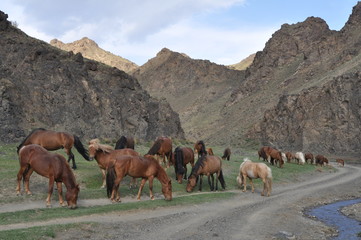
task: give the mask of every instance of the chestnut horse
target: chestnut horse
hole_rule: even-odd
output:
[[[188,147],[177,147],[174,152],[173,155],[174,161],[175,173],[177,181],[181,184],[182,182],[182,177],[184,177],[184,179],[187,179],[187,164],[190,163],[193,169],[194,165],[194,153],[192,149]]]
[[[120,202],[119,185],[124,176],[128,175],[137,178],[142,178],[137,197],[137,200],[140,200],[141,193],[144,186],[147,180],[149,180],[149,191],[151,200],[154,200],[153,189],[153,181],[156,177],[160,182],[162,186],[162,191],[166,200],[172,200],[172,187],[170,179],[163,168],[156,159],[154,159],[151,155],[139,156],[119,156],[109,163],[106,176],[107,194],[110,198],[112,202]]]
[[[89,153],[90,159],[94,159],[95,158],[102,173],[102,178],[103,182],[101,188],[105,188],[106,182],[106,169],[109,163],[109,161],[111,161],[118,156],[124,155],[139,156],[139,154],[135,151],[133,149],[127,148],[115,150],[110,146],[108,145],[98,143],[100,142],[96,139],[94,139],[89,142],[90,143],[89,148]],[[135,183],[135,179],[133,179],[132,183],[134,184]]]
[[[291,161],[291,160],[295,159],[295,155],[294,154],[290,152],[286,152],[286,155],[285,153],[287,160],[287,162],[290,163]]]
[[[310,160],[310,164],[313,164],[314,162],[314,157],[312,153],[307,153],[303,156],[305,156],[305,161],[307,164],[309,159]]]
[[[272,172],[270,168],[264,163],[257,163],[253,162],[247,158],[246,158],[240,166],[239,174],[237,178],[237,182],[239,186],[240,187],[244,186],[243,190],[241,191],[246,192],[246,179],[248,178],[250,181],[252,189],[252,193],[254,193],[254,185],[252,179],[254,179],[261,178],[264,185],[263,192],[262,190],[261,195],[264,196],[267,191],[267,196],[270,196],[270,194],[272,190]]]
[[[218,180],[219,180],[221,184],[223,189],[226,187],[223,175],[222,168],[222,160],[217,156],[207,155],[203,155],[196,163],[194,167],[193,166],[192,171],[189,177],[188,176],[188,181],[186,189],[187,192],[191,192],[194,188],[197,183],[199,177],[200,175],[199,191],[203,190],[202,189],[202,180],[204,174],[208,177],[208,181],[210,188],[211,191],[216,190],[217,192],[218,188]],[[214,188],[214,178],[213,174],[216,173],[216,185]],[[210,178],[212,178],[212,182],[211,183]]]
[[[166,137],[158,137],[149,150],[147,154],[148,155],[158,155],[162,157],[162,161],[165,166],[166,164],[166,157],[168,161],[167,167],[169,167],[172,163],[173,165],[171,157],[172,155],[172,141],[170,138]]]
[[[50,151],[56,150],[64,148],[68,157],[68,163],[71,159],[73,164],[72,168],[75,169],[77,168],[75,161],[74,155],[71,150],[73,145],[81,155],[89,162],[89,158],[87,150],[86,150],[78,137],[65,132],[59,132],[48,130],[42,128],[38,128],[33,130],[20,144],[17,148],[17,152],[19,153],[20,148],[27,145],[32,144],[37,144],[41,146]]]
[[[315,157],[316,165],[322,165],[320,166],[327,165],[328,165],[329,162],[327,158],[322,155],[318,155]]]
[[[62,182],[66,186],[67,190],[65,197],[69,208],[73,209],[77,207],[77,201],[79,190],[79,186],[71,169],[65,158],[61,155],[56,153],[50,153],[44,148],[36,144],[31,144],[23,147],[19,151],[19,156],[20,168],[17,177],[17,186],[16,191],[19,195],[21,190],[20,182],[23,177],[25,185],[25,192],[30,195],[32,194],[29,188],[29,182],[31,174],[35,171],[36,173],[49,179],[48,193],[46,201],[46,206],[51,207],[51,198],[53,191],[54,182],[56,182],[60,206],[65,206],[62,194]]]
[[[342,159],[336,159],[336,162],[338,166],[344,166],[344,160]]]
[[[260,159],[261,156],[263,159],[267,159],[267,161],[273,165],[278,163],[280,168],[282,168],[284,164],[284,161],[282,157],[282,152],[274,148],[267,146],[265,146],[260,149],[258,153]]]
[[[121,136],[121,138],[116,142],[115,149],[119,149],[130,148],[134,150],[135,149],[134,146],[135,145],[134,142],[134,138],[130,137]]]
[[[194,152],[197,153],[198,157],[198,161],[203,155],[207,155],[208,153],[208,149],[206,149],[204,142],[201,140],[200,140],[196,142],[194,146]],[[212,152],[213,154],[213,151]]]
[[[230,148],[226,148],[224,151],[222,158],[223,160],[227,159],[229,162],[230,158],[231,152]]]

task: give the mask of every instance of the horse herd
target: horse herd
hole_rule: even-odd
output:
[[[88,162],[95,159],[102,173],[103,182],[101,187],[106,188],[108,197],[113,202],[120,202],[119,184],[126,175],[133,177],[129,187],[136,185],[136,179],[141,178],[137,199],[140,200],[141,193],[146,181],[149,181],[149,190],[150,198],[154,200],[153,189],[153,181],[156,177],[162,185],[162,192],[166,200],[172,200],[172,186],[171,181],[162,165],[166,167],[174,166],[177,183],[182,183],[182,178],[187,180],[186,192],[192,192],[198,182],[200,192],[202,188],[203,175],[207,176],[211,191],[218,190],[218,181],[224,190],[226,186],[222,169],[222,159],[230,161],[231,150],[226,148],[222,157],[215,156],[211,148],[206,148],[203,141],[197,141],[194,146],[194,150],[188,147],[176,147],[173,153],[171,138],[165,137],[158,137],[144,157],[134,150],[134,138],[122,136],[116,143],[115,147],[105,144],[101,144],[98,139],[91,139],[87,150],[77,136],[68,133],[52,131],[40,128],[32,131],[20,144],[17,149],[19,157],[20,168],[17,177],[17,184],[16,191],[19,195],[21,190],[20,183],[23,178],[26,195],[31,193],[29,186],[29,180],[33,171],[49,179],[48,193],[46,201],[46,206],[51,206],[51,198],[54,185],[56,181],[60,206],[67,206],[72,209],[76,208],[79,189],[74,174],[66,160],[62,155],[48,151],[64,148],[68,158],[68,162],[72,161],[73,170],[77,168],[72,150],[73,145]],[[272,171],[265,163],[255,163],[246,158],[240,166],[237,182],[246,192],[246,180],[249,179],[254,193],[253,179],[261,178],[264,185],[261,195],[270,196],[272,188]],[[273,164],[278,164],[281,168],[284,163],[284,155],[288,159],[287,155],[275,149],[268,147],[263,147],[258,151],[259,157]],[[302,165],[306,160],[296,154],[291,154],[289,160],[298,159]],[[316,163],[328,163],[328,158],[316,156]],[[67,189],[65,197],[67,204],[63,201],[62,192],[62,182]],[[187,178],[187,164],[191,165],[192,169],[190,174]],[[195,154],[199,156],[195,163]],[[313,162],[313,155],[310,161]],[[161,159],[160,163],[157,158]]]

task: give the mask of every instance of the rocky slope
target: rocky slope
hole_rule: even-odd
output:
[[[129,73],[139,67],[134,63],[126,59],[119,56],[113,54],[100,48],[94,41],[86,37],[80,39],[80,40],[65,44],[59,40],[55,39],[51,40],[50,43],[51,45],[59,48],[65,51],[71,51],[76,54],[76,53],[80,53],[86,58],[101,62],[113,67],[115,67],[127,73]]]
[[[19,141],[28,134],[31,129],[41,127],[61,131],[66,131],[88,139],[95,137],[118,139],[121,135],[130,135],[140,139],[151,140],[160,135],[165,135],[180,139],[184,138],[184,133],[181,127],[178,114],[173,111],[166,101],[153,99],[139,84],[137,80],[116,68],[112,68],[100,63],[83,58],[82,54],[62,51],[44,42],[31,38],[10,24],[5,13],[0,12],[0,113],[0,141],[7,142]]]

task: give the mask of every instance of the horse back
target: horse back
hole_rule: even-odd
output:
[[[192,149],[193,148],[185,147],[183,148],[182,148],[184,159],[184,164],[190,163],[194,163],[194,153]]]
[[[58,132],[50,130],[42,130],[44,131],[40,131],[34,132],[29,139],[33,144],[37,144],[43,147],[48,150],[56,150],[62,148],[70,148],[73,146],[74,142],[74,138],[71,134],[63,132]]]
[[[204,165],[202,168],[203,173],[205,174],[210,173],[212,174],[218,172],[222,167],[222,163],[221,159],[217,156],[213,155],[207,155],[205,160]]]

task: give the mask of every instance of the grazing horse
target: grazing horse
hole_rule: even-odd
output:
[[[270,194],[272,190],[272,172],[270,168],[264,163],[257,163],[253,162],[247,158],[246,158],[240,166],[239,174],[237,177],[237,182],[239,186],[240,187],[244,186],[244,187],[242,191],[246,193],[246,179],[248,178],[250,181],[252,189],[252,193],[254,193],[254,185],[252,179],[254,179],[261,178],[263,183],[264,183],[264,187],[262,192],[261,195],[264,196],[267,191],[267,196],[270,196]]]
[[[112,202],[120,202],[119,185],[124,176],[128,175],[137,178],[142,178],[137,197],[137,200],[140,200],[141,193],[144,186],[147,180],[149,180],[149,191],[151,200],[154,200],[153,189],[153,179],[156,178],[159,180],[162,186],[162,191],[166,200],[172,200],[172,187],[170,179],[163,168],[156,159],[154,159],[151,155],[139,156],[123,156],[119,156],[109,163],[106,176],[107,194]]]
[[[119,149],[130,148],[134,150],[134,144],[135,146],[134,142],[135,144],[134,138],[130,137],[121,136],[121,138],[116,142],[115,149]]]
[[[46,130],[42,128],[38,128],[33,130],[20,144],[17,148],[17,152],[19,153],[20,148],[27,145],[32,144],[37,144],[41,146],[50,151],[56,150],[64,148],[68,157],[68,162],[72,161],[73,167],[71,168],[76,169],[77,167],[75,161],[74,155],[71,150],[74,145],[77,150],[85,159],[89,161],[88,151],[86,150],[78,137],[65,132],[57,132],[49,130]]]
[[[208,150],[207,152],[204,142],[201,140],[200,140],[196,142],[194,146],[194,152],[198,154],[198,161],[203,155],[207,155],[208,154]]]
[[[148,155],[158,155],[162,157],[163,164],[166,165],[166,160],[165,160],[167,157],[168,162],[167,166],[168,168],[171,164],[172,158],[171,160],[172,152],[172,141],[170,138],[166,137],[158,137],[149,150],[147,154]]]
[[[301,152],[296,152],[295,154],[295,158],[298,164],[304,165],[305,163],[305,157],[303,153]]]
[[[295,155],[294,154],[290,152],[286,152],[286,154],[287,162],[290,163],[291,161],[291,160],[295,159]]]
[[[327,158],[322,155],[318,155],[315,157],[316,165],[322,165],[320,166],[327,165],[328,165],[329,162]]]
[[[342,159],[336,159],[337,165],[340,166],[344,166],[344,160]]]
[[[36,144],[31,144],[22,147],[19,151],[19,158],[20,168],[17,177],[17,186],[16,191],[19,195],[21,190],[20,182],[22,178],[25,184],[25,192],[30,195],[32,194],[29,188],[29,182],[31,174],[35,171],[36,173],[49,179],[48,193],[46,201],[46,206],[51,207],[51,198],[53,191],[54,182],[56,182],[60,206],[65,206],[62,194],[62,182],[66,186],[67,190],[65,197],[69,208],[74,210],[77,206],[77,201],[79,190],[79,186],[71,169],[65,158],[60,154],[48,152],[46,149]]]
[[[222,170],[222,161],[218,156],[204,155],[196,162],[196,163],[194,167],[193,166],[192,171],[189,177],[188,176],[188,181],[186,189],[187,192],[191,192],[194,188],[197,183],[199,177],[200,175],[199,191],[203,190],[202,189],[202,180],[204,174],[208,177],[208,181],[210,188],[211,191],[216,190],[217,192],[218,188],[218,180],[219,180],[221,184],[223,189],[225,189],[225,183]],[[216,173],[216,184],[214,188],[214,178],[213,174]],[[211,184],[210,178],[212,178],[212,182]]]
[[[259,160],[261,159],[259,158],[263,158],[263,161],[267,161],[267,159],[266,150],[267,152],[270,147],[266,146],[265,147],[261,147],[258,152]]]
[[[280,168],[282,168],[284,164],[284,161],[282,157],[282,152],[274,148],[267,146],[265,146],[260,149],[258,153],[260,159],[261,156],[263,159],[267,159],[267,161],[273,165],[278,163]]]
[[[173,156],[175,163],[174,163],[176,179],[177,179],[178,183],[182,184],[182,177],[184,177],[184,179],[187,179],[187,164],[190,163],[193,169],[194,165],[194,153],[192,149],[188,147],[177,147],[174,152]]]
[[[307,153],[303,156],[305,156],[305,161],[307,164],[309,159],[310,160],[310,164],[313,164],[314,161],[314,157],[312,153]]]
[[[229,161],[230,160],[231,152],[230,148],[226,148],[224,151],[222,158],[223,160],[227,159]]]
[[[114,161],[114,160],[117,156],[126,155],[139,156],[139,154],[135,151],[133,149],[127,148],[115,150],[111,146],[104,144],[100,144],[98,140],[94,139],[89,142],[89,153],[90,159],[94,159],[95,158],[102,173],[102,178],[103,182],[101,188],[105,188],[106,184],[106,168],[107,168],[110,161]],[[134,178],[131,184],[135,182]]]

